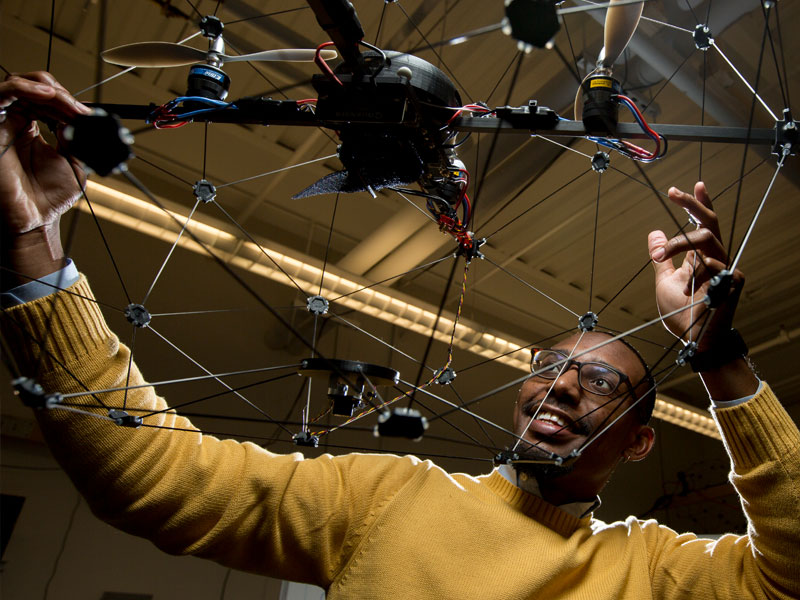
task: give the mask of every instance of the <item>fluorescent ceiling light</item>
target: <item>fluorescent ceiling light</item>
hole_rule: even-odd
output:
[[[258,245],[249,241],[242,242],[233,232],[233,226],[204,216],[192,218],[186,228],[228,264],[286,285],[291,285],[281,268],[310,296],[317,294],[323,272],[321,262],[266,240],[258,240]],[[329,264],[325,270],[321,296],[339,304],[425,336],[433,335],[436,340],[448,344],[453,331],[454,315],[445,312],[436,324],[436,308],[397,291],[344,272]],[[170,244],[174,243],[180,228],[176,222],[185,223],[187,218],[184,208],[162,199],[170,215],[146,200],[136,198],[134,189],[115,181],[113,187],[90,179],[87,183],[87,195],[97,217],[119,224]],[[496,361],[524,372],[529,370],[530,352],[522,341],[500,333],[486,331],[479,325],[461,317],[453,340],[456,347]],[[706,412],[672,399],[659,396],[654,411],[655,417],[711,437],[720,438],[713,420]],[[205,250],[188,236],[182,235],[176,245],[206,256]],[[78,208],[88,212],[86,202],[79,202]]]

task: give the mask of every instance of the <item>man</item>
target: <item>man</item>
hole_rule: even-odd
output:
[[[717,408],[713,409],[733,462],[733,481],[742,496],[750,522],[749,535],[706,542],[633,517],[617,524],[600,523],[589,514],[597,495],[619,461],[643,459],[652,446],[653,433],[636,407],[595,440],[569,472],[505,467],[481,478],[449,473],[413,457],[350,455],[305,460],[298,454],[278,456],[256,446],[201,436],[187,420],[165,410],[167,404],[148,386],[128,393],[128,407],[159,413],[149,423],[180,431],[122,428],[102,420],[55,410],[36,412],[51,448],[97,515],[124,530],[149,538],[167,552],[196,554],[236,568],[322,585],[330,598],[691,598],[800,598],[800,510],[800,434],[767,386],[754,376],[740,352],[729,352],[730,326],[743,279],[737,271],[727,299],[714,315],[699,346],[704,381]],[[0,127],[0,203],[3,213],[3,266],[11,281],[4,284],[3,332],[23,373],[30,372],[41,358],[40,382],[46,390],[69,391],[77,387],[67,368],[92,390],[123,385],[130,353],[108,329],[84,279],[77,281],[55,301],[23,284],[33,278],[71,278],[58,237],[58,216],[75,201],[80,174],[37,136],[35,116],[63,122],[86,110],[46,73],[12,77],[0,85],[0,105],[7,119]],[[516,404],[515,425],[522,457],[536,458],[551,451],[564,456],[600,432],[616,399],[625,408],[649,391],[645,368],[632,349],[597,333],[569,338],[535,357],[536,375],[525,381]],[[656,271],[656,295],[663,315],[705,295],[710,277],[724,268],[727,259],[705,187],[699,183],[693,195],[670,190],[672,200],[690,211],[703,227],[669,241],[661,231],[650,234],[649,247]],[[675,335],[697,339],[700,324],[692,324],[689,310],[670,316],[664,323]],[[689,284],[693,264],[698,264],[695,294]],[[688,250],[687,258],[675,269],[671,258]],[[144,381],[134,366],[129,385]]]

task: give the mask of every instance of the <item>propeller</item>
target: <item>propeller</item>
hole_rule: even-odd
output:
[[[621,0],[611,0],[606,16],[604,32],[604,46],[598,59],[598,67],[608,69],[613,65],[629,43],[639,23],[643,9],[643,3],[633,4],[620,4]]]
[[[611,79],[611,68],[627,46],[637,27],[643,11],[643,2],[632,3],[628,0],[610,0],[606,15],[604,30],[604,46],[601,50],[595,69],[586,76],[577,92],[574,105],[574,120],[581,120],[583,115],[583,88],[586,81],[599,72]]]
[[[271,61],[300,62],[313,61],[316,54],[315,49],[280,49],[263,51],[244,55],[229,55],[213,50],[204,51],[191,47],[169,42],[152,41],[129,44],[102,51],[103,60],[112,64],[129,67],[159,68],[184,66],[202,62],[207,62],[220,64],[247,61]],[[336,50],[321,50],[320,57],[324,60],[330,60],[337,57]]]

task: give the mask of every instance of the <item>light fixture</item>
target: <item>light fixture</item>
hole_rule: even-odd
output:
[[[185,227],[228,264],[290,286],[286,273],[310,296],[318,294],[323,271],[321,262],[266,240],[242,241],[233,232],[233,226],[203,215],[201,221],[194,217]],[[443,314],[437,322],[435,308],[400,292],[341,271],[330,265],[325,268],[321,295],[331,301],[425,336],[433,335],[436,340],[448,344],[453,331],[454,314]],[[96,216],[171,244],[187,219],[184,208],[174,203],[161,199],[169,214],[145,200],[135,197],[136,190],[114,180],[114,187],[89,179],[86,190]],[[530,368],[530,353],[523,342],[497,332],[490,332],[462,317],[456,327],[453,343],[457,347],[525,372]],[[711,437],[720,439],[713,420],[707,413],[673,399],[658,398],[653,413],[655,417]],[[185,249],[205,255],[205,251],[190,236],[182,235],[176,244]],[[89,212],[85,202],[80,202],[77,208]]]

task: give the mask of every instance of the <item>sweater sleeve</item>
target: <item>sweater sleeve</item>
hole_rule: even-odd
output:
[[[655,598],[800,598],[800,432],[766,383],[752,400],[735,406],[712,409],[732,463],[731,481],[739,494],[748,524],[747,536],[726,535],[715,541],[701,540],[690,534],[680,535],[650,520],[642,525],[647,542]]]
[[[381,504],[388,502],[407,481],[427,465],[410,457],[353,455],[305,460],[300,453],[279,456],[254,445],[202,435],[188,420],[175,414],[150,386],[130,390],[126,407],[132,414],[151,413],[138,430],[115,425],[97,405],[121,406],[122,392],[70,398],[71,411],[61,407],[37,410],[37,417],[53,453],[98,516],[125,531],[145,537],[167,552],[199,555],[236,568],[327,587],[345,565]],[[37,379],[46,392],[69,393],[125,386],[130,352],[108,328],[85,280],[81,280],[67,291],[6,310],[0,324],[22,374],[34,373],[43,347],[45,351]],[[145,383],[133,364],[129,386]]]

